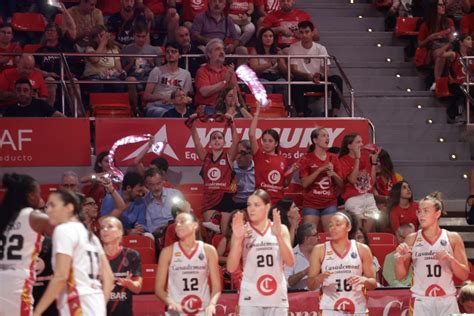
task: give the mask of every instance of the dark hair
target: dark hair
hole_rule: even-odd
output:
[[[257,196],[258,197],[266,204],[270,204],[271,202],[271,198],[270,196],[265,190],[261,189],[256,189],[251,195]]]
[[[88,232],[89,241],[91,239],[93,234],[89,229],[86,223],[86,219],[84,214],[82,211],[82,206],[84,199],[84,195],[79,195],[69,190],[65,189],[59,189],[50,194],[57,195],[62,202],[66,205],[71,204],[73,207],[73,215],[77,217],[84,226]]]
[[[243,140],[242,140],[238,143],[241,145],[248,151],[252,151],[250,150],[252,149],[250,141],[247,139]]]
[[[136,34],[147,33],[148,35],[149,31],[148,26],[144,23],[138,22],[136,24],[135,22],[132,28],[132,34],[134,35]]]
[[[0,213],[2,217],[2,221],[0,223],[0,235],[4,234],[14,222],[17,218],[21,210],[27,207],[30,207],[29,194],[35,191],[38,185],[35,179],[28,175],[12,173],[3,175],[2,183],[6,190],[3,201],[0,205]]]
[[[165,52],[168,47],[176,48],[174,49],[180,50],[180,47],[178,43],[173,41],[174,42],[170,42],[166,43],[164,49],[165,47]]]
[[[29,86],[30,88],[31,89],[32,89],[32,85],[30,81],[31,80],[25,79],[19,79],[15,81],[15,86],[22,84],[25,84]]]
[[[285,225],[289,228],[290,228],[290,224],[288,216],[288,213],[294,201],[288,198],[284,198],[280,200],[270,209],[272,210],[275,208],[279,210],[280,211],[281,223]],[[268,215],[269,219],[273,221],[273,213],[274,212],[270,211]]]
[[[428,13],[426,23],[428,27],[428,30],[429,34],[430,34],[447,29],[449,26],[449,20],[446,14],[442,15],[439,19],[439,25],[438,22],[438,1],[434,1],[429,4],[428,9]]]
[[[228,87],[222,90],[221,90],[216,99],[215,104],[215,108],[216,112],[221,112],[219,113],[225,114],[227,111],[227,105],[225,104],[225,100],[227,96],[228,93],[234,89],[234,87]],[[244,98],[238,89],[236,92],[237,94],[238,104],[245,107],[248,111],[249,110],[246,103]]]
[[[163,172],[167,172],[169,167],[169,164],[165,157],[158,157],[152,160],[151,159],[150,165],[152,165],[154,166]]]
[[[349,154],[350,150],[349,150],[348,146],[353,143],[356,137],[360,135],[356,133],[350,133],[346,135],[345,135],[342,141],[341,148],[340,147],[339,157],[342,157],[348,154]]]
[[[0,29],[7,28],[11,28],[13,33],[14,29],[12,25],[10,24],[12,23],[0,23]]]
[[[314,230],[317,230],[317,228],[315,224],[311,223],[304,223],[300,225],[299,226],[296,233],[295,240],[295,244],[300,245],[304,243],[306,237],[311,236],[311,232]]]
[[[357,232],[361,232],[363,236],[364,240],[364,244],[368,245],[369,246],[370,246],[369,241],[368,235],[367,234],[363,229],[359,228],[355,231],[354,235],[354,239]]]
[[[107,156],[109,155],[109,151],[101,151],[96,157],[95,163],[94,164],[94,168],[93,168],[96,173],[100,173],[105,171],[104,170],[103,167],[98,164],[101,164],[103,159]]]
[[[137,172],[133,171],[128,171],[124,176],[122,183],[122,187],[124,190],[128,187],[132,188],[132,189],[138,185],[143,185],[144,180],[142,176]]]
[[[266,27],[261,29],[258,33],[258,35],[256,45],[256,50],[257,54],[266,54],[265,51],[263,43],[263,34],[269,31],[273,34],[274,38],[274,40],[269,50],[269,54],[274,55],[278,54],[278,49],[275,32],[270,28]]]
[[[298,23],[298,29],[301,29],[310,28],[311,31],[314,31],[314,24],[310,21],[305,20],[307,21],[302,21]]]
[[[54,22],[50,22],[46,25],[45,29],[45,33],[47,29],[55,29],[58,35],[58,38],[61,38],[63,34],[62,31],[61,27],[56,23]]]
[[[351,225],[351,229],[348,234],[349,238],[350,239],[354,239],[356,233],[359,228],[357,216],[352,212],[347,210],[343,211],[339,211],[333,214],[333,216],[338,215],[342,216],[346,219],[348,218],[350,221],[350,223],[347,223]]]
[[[330,147],[327,151],[327,152],[332,153],[338,155],[340,152],[340,147],[332,146],[334,147]]]
[[[320,132],[323,130],[326,130],[322,127],[317,127],[319,128],[316,128],[312,131],[310,136],[311,144],[308,149],[308,153],[313,153],[316,148],[316,143],[312,140],[318,137]]]
[[[452,42],[452,50],[455,52],[460,53],[461,46],[461,42],[463,42],[466,38],[472,36],[469,34],[460,34],[456,40]]]
[[[160,175],[161,177],[163,176],[161,170],[155,167],[149,167],[145,172],[144,179],[148,178],[149,177],[154,177],[156,175]]]
[[[378,157],[380,164],[381,172],[380,172],[382,176],[388,177],[390,178],[394,172],[394,167],[393,163],[389,154],[386,150],[382,149],[381,150]]]
[[[280,141],[280,137],[277,131],[276,131],[272,129],[268,129],[263,132],[262,137],[266,135],[270,135],[275,141],[277,144],[277,146],[275,148],[275,153],[277,153],[279,148]]]
[[[393,185],[393,186],[390,192],[387,203],[387,213],[390,214],[393,208],[399,205],[401,196],[401,190],[404,183],[405,183],[411,188],[408,182],[404,180]],[[413,201],[413,192],[412,195],[409,200],[410,203],[414,202]]]

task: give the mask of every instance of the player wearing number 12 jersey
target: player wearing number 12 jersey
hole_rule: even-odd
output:
[[[241,258],[243,263],[243,277],[239,294],[239,308],[240,315],[283,316],[288,316],[288,303],[286,279],[284,273],[284,266],[294,266],[294,257],[291,245],[289,232],[286,226],[281,224],[280,214],[275,208],[273,212],[273,224],[268,218],[271,199],[268,193],[260,189],[249,196],[247,205],[248,225],[244,225],[242,212],[234,215],[232,223],[232,231],[231,248],[227,260],[227,270],[232,273],[238,269]]]
[[[176,231],[179,241],[163,249],[160,255],[156,279],[155,292],[158,297],[167,307],[167,311],[166,315],[195,315],[210,316],[214,314],[216,310],[216,305],[221,292],[221,287],[218,263],[218,257],[217,252],[213,246],[196,240],[196,232],[198,228],[198,223],[196,217],[191,213],[179,213],[176,218]],[[211,294],[208,280],[210,276],[212,292]]]
[[[61,315],[73,315],[94,316],[106,315],[106,304],[113,286],[113,275],[108,261],[98,238],[89,231],[81,220],[81,203],[78,196],[70,191],[60,189],[49,196],[46,212],[52,225],[56,226],[52,238],[53,249],[52,258],[52,263],[54,274],[45,292],[36,307],[34,315],[41,315],[46,308],[56,299],[58,309]]]
[[[0,213],[2,217],[0,224],[0,278],[1,282],[0,297],[0,315],[9,315],[16,316],[31,315],[33,308],[33,300],[32,291],[36,276],[35,269],[35,263],[41,249],[42,234],[46,232],[51,233],[52,228],[46,215],[36,210],[41,200],[39,184],[31,177],[26,175],[12,174],[5,174],[2,182],[6,191],[3,201],[0,205]]]
[[[367,302],[365,290],[373,290],[376,286],[375,272],[372,262],[372,255],[368,246],[349,239],[357,229],[357,220],[351,215],[337,211],[329,220],[329,233],[332,240],[314,247],[310,260],[310,268],[308,274],[308,288],[313,291],[321,286],[320,312],[321,316],[367,315]]]
[[[438,193],[436,192],[420,200],[417,216],[420,224],[420,230],[406,237],[405,242],[397,247],[395,256],[396,260],[395,270],[397,279],[401,280],[406,277],[410,264],[413,264],[413,272],[412,299],[410,309],[412,315],[417,316],[449,315],[455,313],[460,313],[456,299],[456,290],[453,280],[453,275],[464,281],[469,277],[469,269],[464,244],[458,233],[454,232],[449,232],[439,227],[438,220],[444,211],[442,202]]]

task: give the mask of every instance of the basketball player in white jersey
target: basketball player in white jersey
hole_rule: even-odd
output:
[[[231,274],[239,268],[241,260],[243,264],[243,275],[239,295],[239,315],[288,316],[288,306],[287,285],[284,270],[284,266],[293,266],[295,260],[291,245],[289,232],[287,227],[281,224],[280,214],[277,210],[273,210],[273,223],[267,218],[270,210],[271,197],[265,190],[257,189],[248,199],[247,206],[248,224],[244,225],[243,213],[238,213],[233,217],[231,247],[227,260],[227,269]]]
[[[0,206],[0,212],[2,219],[0,223],[0,278],[1,282],[0,297],[0,316],[32,315],[33,301],[32,291],[35,279],[35,263],[41,249],[42,234],[46,233],[51,234],[52,230],[47,215],[37,210],[41,202],[40,188],[37,182],[30,176],[17,174],[5,174],[2,180],[3,186],[6,190],[3,201]]]
[[[418,232],[408,235],[403,243],[397,247],[395,256],[396,260],[395,270],[397,279],[404,279],[407,275],[410,264],[413,264],[413,283],[411,288],[412,298],[410,309],[413,316],[434,316],[449,315],[453,313],[459,313],[458,305],[455,298],[456,290],[453,280],[453,275],[462,280],[467,280],[469,273],[469,268],[463,241],[458,233],[450,232],[440,228],[438,221],[444,210],[438,191],[420,200],[417,216],[420,224]]]
[[[368,311],[365,290],[371,290],[377,287],[372,259],[372,254],[368,246],[348,238],[357,231],[357,218],[348,213],[338,212],[329,219],[329,232],[331,240],[315,246],[312,252],[310,260],[310,268],[308,274],[308,289],[313,290],[321,288],[321,294],[319,306],[321,316],[356,315],[367,315]]]
[[[35,309],[34,315],[41,315],[55,299],[61,316],[69,315],[98,316],[106,315],[106,306],[114,281],[111,269],[98,238],[87,230],[80,214],[81,208],[79,197],[70,191],[60,189],[50,195],[47,204],[46,212],[49,216],[50,223],[55,226],[52,241],[53,246],[52,257],[52,263],[54,274],[46,290]]]
[[[196,239],[196,235],[199,226],[196,217],[191,213],[183,212],[178,214],[175,221],[176,225],[176,234],[180,240],[161,250],[158,266],[155,287],[155,293],[158,297],[167,307],[166,315],[189,315],[210,316],[216,313],[216,305],[221,293],[221,283],[219,271],[217,250],[212,246]],[[210,276],[211,286],[208,281]]]

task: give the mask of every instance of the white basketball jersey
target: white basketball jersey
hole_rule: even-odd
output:
[[[321,268],[321,273],[328,272],[332,273],[323,283],[321,291],[320,310],[335,310],[350,313],[367,313],[367,299],[365,295],[365,290],[363,285],[358,285],[354,287],[348,284],[346,280],[352,276],[363,276],[363,271],[362,262],[357,247],[357,242],[354,240],[350,240],[350,246],[343,255],[339,255],[334,249],[330,241],[325,242],[325,253]]]
[[[209,270],[203,241],[197,241],[198,245],[193,252],[189,254],[184,251],[179,242],[174,242],[171,262],[169,267],[168,278],[168,293],[172,300],[182,306],[185,315],[193,315],[198,313],[207,307],[210,301],[210,288],[208,282]]]
[[[273,233],[271,229],[272,224],[269,220],[266,228],[262,233],[251,226],[252,230],[252,236],[244,239],[243,258],[243,278],[241,284],[239,296],[239,306],[246,306],[275,307],[288,307],[287,286],[281,254],[277,238]]]
[[[70,221],[56,226],[52,238],[53,245],[52,260],[53,269],[55,269],[56,263],[56,255],[59,253],[67,255],[72,258],[72,267],[66,287],[60,294],[57,299],[57,303],[58,309],[62,309],[65,304],[67,304],[71,315],[78,315],[75,313],[84,313],[84,309],[92,307],[82,307],[80,297],[88,295],[97,295],[103,297],[101,280],[100,259],[104,254],[102,247],[97,237],[94,234],[89,240],[89,232],[82,223]],[[102,306],[96,309],[101,310]],[[103,302],[105,306],[105,299]]]
[[[456,289],[453,280],[453,273],[450,267],[449,263],[440,261],[435,258],[436,253],[445,250],[453,256],[453,250],[450,244],[447,231],[442,228],[438,236],[432,244],[425,238],[421,230],[418,231],[412,251],[413,273],[413,285],[411,289],[413,295],[434,297],[452,295],[456,294]]]
[[[5,234],[0,236],[0,278],[1,282],[0,299],[0,315],[28,315],[31,313],[33,304],[32,289],[36,278],[35,263],[41,249],[42,236],[34,231],[31,227],[29,223],[30,214],[34,211],[32,208],[24,208],[19,213],[17,218],[5,232]]]

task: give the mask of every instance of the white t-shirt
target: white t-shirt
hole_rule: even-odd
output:
[[[290,277],[306,269],[310,266],[310,264],[308,260],[301,251],[299,245],[298,245],[293,248],[293,252],[295,257],[295,264],[291,267],[285,267],[285,276],[288,283],[289,276]],[[307,289],[307,280],[308,280],[307,276],[304,276],[298,283],[293,286],[288,286],[289,288],[296,289]]]
[[[186,94],[193,91],[192,84],[192,79],[190,74],[187,70],[180,68],[175,72],[168,72],[168,65],[156,67],[150,72],[148,79],[148,83],[156,83],[155,87],[153,91],[153,96],[158,94],[167,96],[171,96],[172,92],[178,87],[182,88]]]
[[[70,221],[59,225],[55,228],[52,239],[53,246],[52,259],[53,270],[56,265],[56,254],[59,253],[72,257],[72,270],[69,276],[67,286],[59,295],[57,299],[57,303],[59,310],[66,304],[71,305],[73,300],[77,298],[80,309],[80,297],[88,295],[103,295],[101,280],[100,258],[105,254],[98,238],[94,234],[89,241],[89,232],[82,223]]]
[[[311,74],[318,73],[324,74],[324,59],[316,58],[291,58],[291,65],[297,65],[299,71]],[[291,45],[289,49],[289,55],[309,55],[328,56],[327,50],[323,45],[313,42],[310,49],[303,48],[301,40]],[[328,59],[328,65],[330,65],[330,61]]]

